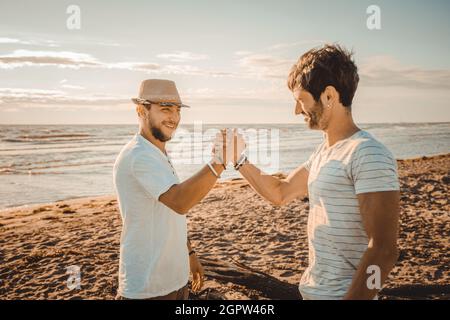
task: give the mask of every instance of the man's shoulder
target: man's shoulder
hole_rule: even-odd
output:
[[[160,160],[156,152],[154,152],[146,147],[139,144],[137,144],[130,148],[127,155],[128,160],[131,164],[132,166],[152,162],[157,162]]]
[[[391,151],[381,142],[374,137],[373,135],[366,131],[362,131],[355,139],[354,148],[353,152],[359,156],[363,155],[378,154],[382,154],[391,157],[392,155]]]
[[[153,156],[152,152],[151,152],[134,137],[134,138],[129,141],[122,149],[117,157],[116,161],[116,165],[121,164],[128,164],[133,165],[135,162],[146,161]]]

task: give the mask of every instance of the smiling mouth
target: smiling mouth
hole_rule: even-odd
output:
[[[164,123],[163,125],[171,129],[175,129],[177,127],[175,126],[177,125],[173,124]]]

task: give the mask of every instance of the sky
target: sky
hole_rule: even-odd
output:
[[[130,1],[42,1],[2,0],[0,4],[0,124],[136,124],[136,112],[129,98],[136,97],[141,80],[153,78],[174,80],[184,102],[193,108],[182,110],[182,123],[303,123],[303,118],[294,115],[294,100],[285,83],[289,70],[303,52],[326,43],[338,43],[353,51],[361,80],[353,103],[353,111],[356,121],[363,123],[405,122],[450,122],[450,1],[336,0],[328,1],[252,0],[204,1],[200,0]],[[366,12],[370,4],[379,7],[379,29],[370,29],[367,25],[368,19],[373,22],[373,12]],[[79,8],[79,20],[75,19],[71,4]]]

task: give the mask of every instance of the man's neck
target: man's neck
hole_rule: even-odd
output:
[[[163,154],[167,154],[166,151],[165,146],[165,142],[163,142],[155,138],[151,133],[151,132],[142,128],[139,129],[139,134],[154,145],[159,149],[160,149]]]
[[[326,138],[328,143],[328,147],[330,147],[341,140],[343,140],[350,137],[354,134],[360,130],[356,125],[352,119],[351,115],[340,118],[334,121],[330,121],[329,127],[325,130]]]

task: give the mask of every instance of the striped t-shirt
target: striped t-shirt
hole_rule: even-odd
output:
[[[304,165],[309,172],[308,187],[310,207],[307,228],[309,251],[309,265],[302,277],[298,288],[304,299],[342,299],[350,287],[353,277],[361,258],[368,246],[368,238],[363,226],[358,203],[357,194],[372,192],[399,190],[396,161],[390,151],[382,144],[373,138],[368,132],[359,131],[350,137],[340,141],[328,148],[326,140],[320,145]]]

